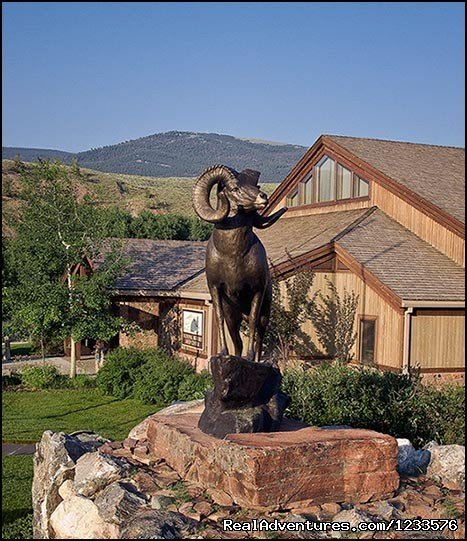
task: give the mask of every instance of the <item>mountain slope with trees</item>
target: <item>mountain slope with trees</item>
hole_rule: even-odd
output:
[[[75,154],[61,151],[7,147],[2,147],[2,159],[12,159],[19,154],[22,161],[35,161],[37,157],[59,159],[65,163],[70,163],[75,159],[80,166],[100,171],[125,174],[164,177],[196,177],[204,169],[215,163],[222,163],[239,170],[249,168],[261,171],[261,182],[280,182],[306,151],[304,146],[253,141],[220,134],[171,131],[82,152]]]
[[[190,178],[159,178],[100,172],[79,167],[75,163],[70,166],[65,166],[72,178],[77,198],[82,199],[86,194],[98,200],[98,206],[106,209],[121,217],[129,214],[135,219],[142,214],[146,215],[161,216],[178,215],[192,219],[196,217],[192,207],[191,194],[194,180]],[[22,201],[23,181],[23,175],[28,174],[38,164],[24,163],[18,160],[2,160],[2,226],[4,235],[11,236],[15,228],[15,224]],[[277,185],[272,183],[263,185],[264,191],[269,195]]]

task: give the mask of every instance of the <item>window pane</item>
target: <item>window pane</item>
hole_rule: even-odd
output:
[[[298,204],[298,191],[294,192],[294,193],[287,197],[287,205],[291,207],[299,205]]]
[[[304,182],[304,204],[308,204],[312,203],[313,179],[311,176],[309,179]]]
[[[369,192],[369,183],[363,179],[357,176],[355,177],[356,181],[356,192],[355,196],[358,197],[363,197],[368,196]]]
[[[362,319],[360,323],[360,358],[362,364],[373,364],[375,360],[374,356],[375,352],[376,321],[377,320],[372,320]]]
[[[337,199],[344,199],[352,197],[352,173],[347,169],[341,165],[337,163]]]
[[[335,187],[334,180],[334,176],[335,162],[327,157],[318,164],[319,178],[318,202],[330,201],[335,199],[334,188]]]

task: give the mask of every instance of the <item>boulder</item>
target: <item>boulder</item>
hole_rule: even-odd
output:
[[[179,513],[168,511],[149,509],[143,509],[137,513],[135,517],[122,529],[120,538],[125,539],[181,539],[183,534],[192,534],[199,528],[199,524],[195,521]]]
[[[152,416],[149,416],[140,423],[137,425],[129,432],[128,437],[139,441],[147,438],[147,431],[148,423]]]
[[[91,436],[81,434],[71,435],[46,431],[37,445],[33,460],[34,464],[34,474],[32,486],[33,514],[33,534],[35,539],[48,539],[50,535],[48,525],[51,514],[63,499],[59,493],[59,488],[67,479],[73,479],[76,461],[85,454],[98,448],[104,442],[96,435]]]
[[[59,493],[62,499],[65,500],[77,495],[74,486],[73,480],[69,479],[66,479],[60,486],[58,490]]]
[[[329,517],[333,517],[334,516],[341,511],[341,507],[338,503],[332,502],[328,502],[330,503],[325,503],[321,506],[321,510],[324,515]]]
[[[351,528],[358,528],[358,524],[364,522],[369,523],[374,521],[372,517],[368,514],[361,510],[357,508],[352,508],[341,511],[332,518],[332,522],[349,523]],[[345,539],[348,532],[332,531],[332,537]]]
[[[175,500],[173,497],[161,494],[157,494],[159,495],[153,495],[151,498],[150,504],[152,509],[165,509],[169,506],[173,504]]]
[[[78,459],[76,463],[74,482],[74,486],[77,493],[83,496],[92,496],[97,492],[113,482],[123,479],[129,474],[131,467],[127,461],[108,455],[97,452],[88,453]]]
[[[325,430],[315,427],[305,427],[292,421],[285,419],[280,431],[268,433],[244,433],[230,434],[221,440],[199,430],[200,414],[186,413],[181,415],[153,416],[148,429],[148,437],[152,451],[162,459],[186,481],[199,485],[212,494],[212,488],[225,493],[238,505],[252,509],[291,509],[303,507],[303,500],[312,500],[316,503],[340,502],[359,503],[391,497],[399,485],[399,476],[396,470],[397,445],[394,438],[372,431],[359,429],[341,430]],[[157,476],[159,485],[162,477]]]
[[[204,408],[204,399],[198,399],[200,400],[184,401],[176,401],[169,406],[157,412],[155,415],[165,415],[178,414],[188,412],[201,412]],[[128,436],[129,439],[138,440],[142,440],[147,438],[147,429],[149,420],[151,416],[150,416],[144,420],[133,428],[130,432]]]
[[[141,507],[146,505],[146,500],[139,494],[133,486],[127,483],[115,482],[108,486],[98,494],[94,501],[98,509],[100,516],[107,522],[120,525],[132,518]]]
[[[371,513],[376,516],[380,519],[387,521],[397,517],[398,509],[392,504],[386,501],[375,502],[371,507]]]
[[[175,401],[169,406],[158,411],[155,415],[166,415],[186,413],[190,412],[193,413],[201,413],[204,408],[204,399],[196,399],[198,400],[186,401]]]
[[[98,508],[90,499],[80,496],[74,496],[59,504],[50,517],[50,527],[53,534],[53,538],[60,539],[116,539],[120,538],[118,526],[105,522],[99,514]]]
[[[426,449],[416,450],[408,439],[400,438],[397,439],[398,447],[398,471],[401,476],[406,477],[414,477],[426,473],[430,458],[430,453]]]
[[[290,402],[290,398],[280,391],[282,377],[279,370],[271,364],[254,362],[235,356],[211,357],[210,366],[214,383],[214,389],[206,393],[204,410],[201,415],[198,427],[204,432],[218,438],[224,438],[227,434],[242,433],[271,432],[279,430],[282,420],[284,411]]]
[[[435,442],[431,442],[425,447],[425,451],[430,453],[431,457],[427,470],[427,475],[434,480],[449,488],[456,488],[461,490],[465,490],[465,447],[460,445],[439,445]]]

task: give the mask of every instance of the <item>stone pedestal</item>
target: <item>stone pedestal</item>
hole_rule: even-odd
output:
[[[199,428],[204,432],[218,438],[224,438],[227,434],[243,433],[270,432],[280,430],[283,414],[290,402],[290,398],[280,390],[282,378],[280,371],[275,367],[267,363],[258,363],[234,356],[215,356],[210,359],[210,367],[214,384],[214,389],[206,393],[205,407],[199,422]]]
[[[287,420],[283,421],[280,432],[241,434],[230,434],[221,440],[202,432],[198,427],[200,413],[183,413],[169,416],[157,415],[148,419],[147,436],[152,452],[164,459],[183,479],[195,482],[207,489],[221,490],[229,495],[235,503],[243,507],[260,509],[288,509],[312,502],[316,503],[335,502],[358,503],[390,497],[400,484],[397,469],[397,443],[394,438],[373,431],[358,429],[322,429]]]

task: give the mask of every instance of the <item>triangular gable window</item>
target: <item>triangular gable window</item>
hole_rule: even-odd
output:
[[[287,204],[289,207],[314,204],[338,202],[358,198],[369,197],[369,183],[345,167],[328,156],[324,155],[313,169],[312,173],[307,176],[287,197]]]

